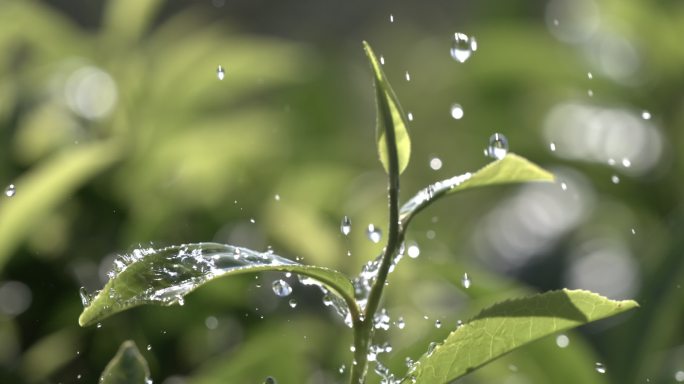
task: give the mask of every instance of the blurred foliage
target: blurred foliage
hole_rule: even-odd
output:
[[[16,184],[16,197],[0,196],[0,383],[42,383],[94,382],[125,339],[152,348],[143,352],[156,383],[262,382],[269,374],[282,383],[344,383],[341,364],[349,365],[351,333],[322,303],[318,291],[293,283],[296,309],[270,292],[271,274],[213,282],[189,296],[184,307],[134,309],[87,330],[78,328],[78,287],[100,288],[114,253],[147,242],[170,244],[213,240],[264,250],[271,245],[279,254],[352,273],[381,250],[362,233],[370,222],[385,229],[385,178],[375,152],[373,87],[360,42],[368,39],[387,62],[383,67],[406,111],[411,112],[412,162],[401,177],[404,199],[431,182],[481,167],[482,150],[493,131],[507,135],[513,150],[538,163],[582,177],[594,204],[580,220],[522,265],[508,269],[487,260],[479,243],[486,220],[527,189],[515,187],[469,193],[440,203],[416,219],[408,240],[420,244],[421,257],[405,260],[391,276],[386,305],[393,320],[403,315],[407,328],[388,331],[394,350],[386,359],[394,371],[403,372],[405,356],[418,357],[432,340],[444,337],[457,321],[500,299],[565,286],[579,255],[594,243],[619,244],[638,272],[630,296],[643,304],[637,312],[571,333],[568,348],[558,348],[551,337],[498,360],[460,383],[672,383],[676,371],[684,371],[684,305],[681,195],[684,186],[680,153],[684,146],[684,5],[677,1],[587,0],[598,12],[598,34],[627,40],[639,63],[629,77],[609,77],[600,53],[610,49],[556,40],[546,1],[473,4],[460,1],[347,3],[330,1],[277,3],[206,1],[184,2],[0,0],[0,184]],[[568,159],[550,151],[544,127],[548,112],[564,101],[650,114],[664,144],[657,166],[639,175],[585,159]],[[478,37],[479,50],[463,65],[449,58],[449,38],[457,31]],[[342,216],[352,217],[353,229],[348,239],[338,231]],[[455,101],[463,106],[464,118],[454,121],[448,110]],[[459,279],[466,270],[474,282],[469,290],[461,289]],[[434,155],[445,165],[437,171],[427,166]],[[224,81],[215,78],[218,64],[227,69]],[[607,365],[606,375],[593,370],[597,360]],[[618,172],[620,184],[609,181]]]

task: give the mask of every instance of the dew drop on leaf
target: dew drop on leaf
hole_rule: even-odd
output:
[[[427,351],[427,355],[428,357],[432,355],[434,352],[437,346],[437,343],[435,342],[431,342],[428,347]]]
[[[277,382],[274,377],[269,376],[264,380],[263,384],[277,384]]]
[[[85,307],[89,306],[92,300],[91,296],[84,287],[80,287],[79,292],[79,293],[83,307]]]
[[[450,112],[453,119],[459,120],[464,116],[464,112],[462,106],[459,104],[452,104]]]
[[[595,365],[595,370],[599,373],[603,374],[606,373],[606,368],[604,364],[600,362],[596,362]]]
[[[378,228],[375,227],[374,224],[369,224],[366,232],[367,236],[372,242],[377,244],[381,239],[382,237],[382,231]]]
[[[279,297],[283,297],[287,296],[291,294],[292,290],[291,286],[285,281],[281,279],[277,280],[275,280],[272,285],[273,292]]]
[[[461,279],[461,285],[464,287],[462,288],[468,289],[471,285],[471,280],[466,272]]]
[[[489,157],[499,160],[505,157],[509,149],[508,139],[503,134],[495,133],[489,137],[489,143],[487,148],[484,153]]]
[[[454,35],[450,52],[453,59],[461,63],[463,63],[470,58],[473,52],[477,50],[477,43],[474,37],[470,37],[462,33],[457,32]]]
[[[219,65],[216,72],[218,80],[223,80],[225,76],[225,72],[224,68],[220,65]]]
[[[15,196],[16,192],[16,188],[14,184],[9,184],[11,185],[7,186],[4,192],[5,196],[10,197],[11,197]]]
[[[350,234],[351,228],[351,224],[352,226],[351,220],[348,216],[344,216],[342,220],[340,228],[342,233],[346,236]]]

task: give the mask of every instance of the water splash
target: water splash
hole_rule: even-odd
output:
[[[452,45],[450,51],[452,58],[460,63],[463,63],[471,57],[472,53],[477,50],[477,43],[474,37],[470,37],[462,33],[456,32],[452,41]]]

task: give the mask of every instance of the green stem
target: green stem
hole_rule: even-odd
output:
[[[375,281],[368,296],[364,319],[354,326],[355,332],[355,350],[350,379],[352,384],[360,384],[364,383],[368,365],[367,356],[372,341],[374,324],[373,319],[379,305],[392,261],[400,246],[403,235],[400,230],[399,211],[399,173],[398,152],[396,146],[396,139],[390,112],[386,99],[378,94],[379,108],[384,109],[386,113],[381,113],[384,119],[385,128],[385,139],[388,157],[388,195],[389,211],[388,238]],[[376,83],[376,91],[381,93],[381,85]]]

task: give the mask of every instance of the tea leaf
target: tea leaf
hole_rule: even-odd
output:
[[[564,289],[545,293],[526,298],[499,303],[485,310],[465,324],[451,333],[442,343],[437,345],[419,359],[408,377],[414,377],[417,383],[445,383],[459,378],[493,360],[528,343],[554,333],[622,313],[639,305],[633,300],[614,301],[588,291]]]
[[[123,342],[114,358],[108,364],[102,374],[98,383],[103,384],[146,384],[151,383],[149,367],[146,361],[139,351],[134,342],[130,340]]]

